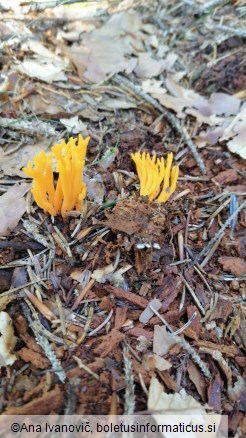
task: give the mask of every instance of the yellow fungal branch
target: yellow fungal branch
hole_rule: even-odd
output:
[[[140,196],[148,196],[150,201],[156,200],[159,204],[161,202],[163,203],[167,201],[176,189],[177,181],[179,173],[179,167],[176,165],[172,166],[173,154],[169,152],[166,162],[163,157],[157,159],[155,154],[151,157],[149,153],[144,152],[141,154],[138,152],[130,155],[135,163],[140,183]]]
[[[27,167],[22,169],[28,177],[33,178],[33,184],[32,193],[37,205],[45,211],[54,216],[58,214],[64,214],[72,209],[81,210],[82,202],[86,195],[86,186],[83,180],[83,170],[85,163],[85,157],[88,143],[90,138],[83,139],[79,134],[77,139],[71,137],[67,143],[63,140],[58,144],[56,144],[51,148],[52,153],[47,154],[42,150],[34,159],[34,168],[31,161],[28,162]],[[56,170],[59,175],[55,188],[52,166],[52,156],[56,161]]]

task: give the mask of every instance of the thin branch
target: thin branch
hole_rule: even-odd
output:
[[[209,9],[213,9],[218,6],[224,6],[227,2],[228,4],[230,0],[211,0],[207,2],[202,6],[200,7],[199,12],[200,13],[207,13],[211,10]]]
[[[48,123],[40,121],[36,121],[32,120],[32,121],[14,119],[12,118],[4,118],[0,117],[0,126],[4,128],[9,128],[15,130],[20,130],[30,135],[37,135],[37,134],[48,137],[57,135],[57,131]]]
[[[246,30],[242,28],[232,28],[232,27],[220,24],[216,27],[218,28],[216,29],[223,30],[239,37],[246,38]]]

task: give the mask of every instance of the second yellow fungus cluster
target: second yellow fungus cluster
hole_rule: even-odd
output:
[[[172,166],[173,156],[172,152],[168,154],[166,162],[163,157],[156,159],[156,155],[150,156],[150,154],[145,152],[141,153],[138,152],[130,155],[135,163],[140,183],[140,195],[148,197],[150,201],[156,200],[157,203],[163,203],[167,201],[176,189],[177,181],[179,173],[179,167],[176,165]]]
[[[31,161],[28,162],[27,167],[22,169],[26,175],[33,178],[33,185],[32,192],[34,199],[39,207],[53,216],[60,214],[64,214],[72,209],[81,210],[82,202],[86,195],[86,186],[83,180],[83,170],[85,163],[85,155],[90,137],[84,138],[79,134],[77,139],[71,137],[67,143],[63,140],[58,144],[55,144],[51,149],[51,153],[47,154],[42,150],[34,159],[34,168]],[[54,184],[54,178],[52,166],[52,158],[55,158],[58,175],[56,186]]]

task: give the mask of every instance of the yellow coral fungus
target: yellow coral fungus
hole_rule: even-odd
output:
[[[22,169],[28,177],[33,178],[33,184],[32,193],[37,205],[45,211],[54,216],[61,213],[63,215],[74,208],[81,210],[82,202],[86,195],[86,186],[82,179],[85,162],[85,155],[90,137],[84,138],[79,134],[77,140],[71,137],[67,143],[63,140],[58,144],[56,144],[51,148],[52,153],[47,154],[42,150],[34,159],[34,168],[31,161],[28,162],[27,167]],[[54,185],[54,179],[52,167],[52,155],[56,161],[56,170],[59,174],[56,187]]]
[[[167,201],[176,189],[176,186],[179,173],[179,167],[176,165],[172,167],[173,154],[169,152],[166,162],[163,157],[157,159],[155,154],[151,158],[149,153],[144,152],[141,155],[139,152],[130,155],[135,163],[140,183],[140,196],[148,196],[150,201],[156,200],[158,203]]]

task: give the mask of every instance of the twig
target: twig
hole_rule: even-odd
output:
[[[224,203],[219,206],[206,221],[208,224],[208,229],[210,228],[213,222],[213,220],[226,206],[230,203],[230,199],[227,199]]]
[[[77,298],[74,303],[71,310],[76,310],[79,305],[81,301],[85,296],[87,293],[92,287],[95,281],[95,279],[90,279],[86,286],[82,290]]]
[[[32,120],[32,121],[14,119],[8,118],[4,118],[0,117],[0,126],[4,128],[8,128],[16,130],[20,130],[30,135],[39,135],[48,137],[57,135],[57,131],[48,123],[40,121],[36,121]]]
[[[223,357],[221,352],[220,351],[212,350],[208,348],[204,347],[200,347],[199,350],[200,351],[203,353],[208,354],[210,354],[214,360],[218,362],[218,364],[226,376],[228,384],[230,385],[232,384],[232,380],[233,374],[231,369],[224,358]]]
[[[198,181],[207,182],[211,180],[207,177],[202,177],[187,175],[182,176],[184,177],[179,177],[179,180],[191,181],[196,182]]]
[[[111,79],[117,84],[122,85],[131,90],[144,100],[149,103],[156,109],[163,114],[169,122],[184,139],[187,145],[190,149],[197,163],[202,174],[206,174],[206,169],[204,163],[197,150],[195,145],[191,139],[189,139],[183,130],[180,123],[174,114],[173,114],[162,106],[158,101],[148,94],[143,91],[139,86],[134,84],[127,79],[118,74]]]
[[[237,209],[237,199],[235,194],[231,194],[230,199],[230,214],[231,216],[236,209]],[[236,225],[237,219],[237,217],[235,217],[231,222],[230,226],[231,228],[230,236],[231,240],[234,240],[234,230]]]
[[[200,259],[208,254],[215,243],[218,240],[223,236],[226,228],[229,227],[232,221],[238,214],[243,208],[246,208],[246,201],[244,201],[233,213],[233,214],[229,216],[229,217],[218,232],[204,248],[200,253],[197,258],[199,261]]]
[[[218,28],[216,29],[223,30],[230,33],[243,38],[246,38],[246,30],[242,28],[232,28],[232,27],[220,24],[216,27]]]
[[[5,292],[1,293],[1,297],[12,294],[13,293],[25,288],[26,287],[32,285],[37,284],[39,280],[34,280],[36,281],[32,281],[19,286],[14,288],[12,288]],[[44,280],[46,280],[46,278],[41,279]]]
[[[208,253],[204,259],[201,263],[200,265],[202,269],[203,268],[204,268],[217,249],[220,244],[220,243],[222,239],[223,235],[221,236],[220,236],[218,240],[215,242],[213,246]]]
[[[135,398],[134,387],[134,377],[132,367],[132,362],[129,357],[129,352],[128,348],[124,343],[123,348],[124,372],[125,381],[126,385],[125,392],[125,399],[124,414],[127,415],[133,415],[135,410]]]
[[[205,13],[209,11],[209,10],[218,6],[225,6],[223,5],[229,2],[229,0],[210,0],[202,6],[200,7],[199,12],[200,13]]]

